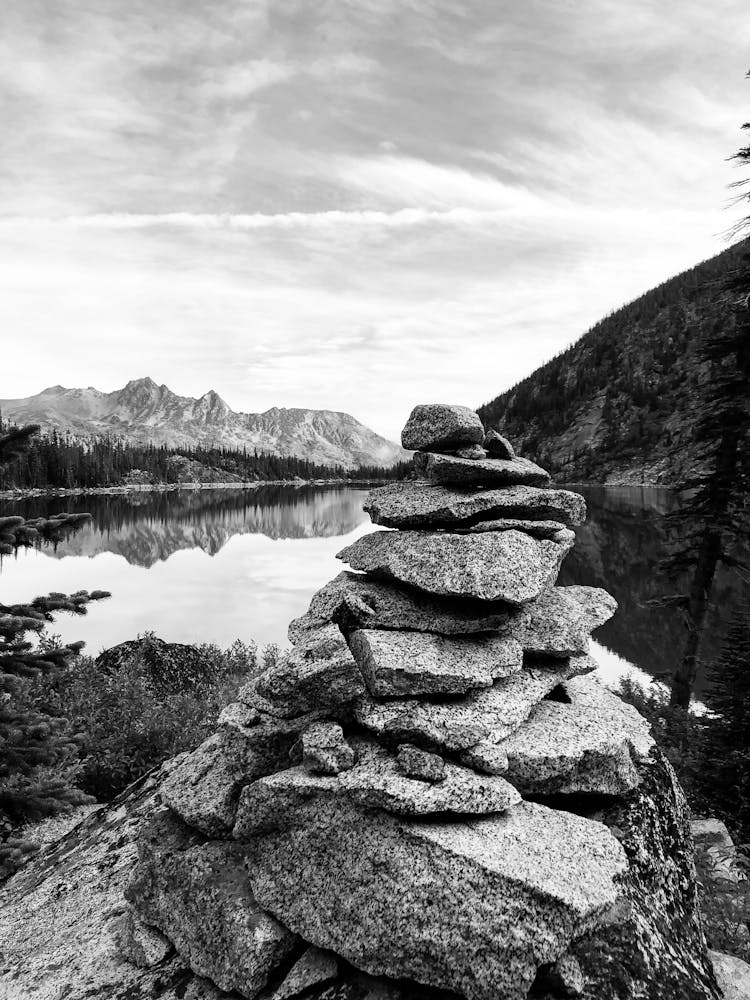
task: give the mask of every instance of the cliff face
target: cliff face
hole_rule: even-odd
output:
[[[516,440],[524,453],[536,454],[560,481],[627,485],[645,483],[668,485],[698,460],[692,447],[694,389],[701,374],[695,351],[703,336],[720,325],[733,323],[728,295],[721,284],[739,251],[736,246],[666,282],[600,321],[571,347],[477,411],[488,426],[496,426]]]

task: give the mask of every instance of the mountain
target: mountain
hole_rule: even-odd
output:
[[[410,456],[401,447],[370,430],[348,414],[334,411],[275,407],[259,414],[234,412],[215,391],[210,391],[198,399],[176,395],[165,385],[160,386],[148,377],[129,381],[122,389],[107,393],[92,388],[65,388],[57,384],[29,398],[0,400],[0,408],[3,418],[20,424],[37,423],[46,431],[67,431],[76,436],[104,435],[120,437],[132,443],[166,445],[174,448],[201,447],[257,450],[273,454],[304,458],[321,465],[340,465],[350,469],[365,465],[389,466]]]
[[[683,471],[698,462],[692,446],[693,404],[701,370],[695,351],[703,336],[722,324],[734,323],[729,296],[722,288],[723,280],[744,247],[741,243],[656,287],[599,322],[578,341],[516,385],[478,409],[485,425],[499,427],[522,451],[546,465],[559,481],[616,484],[673,484]]]

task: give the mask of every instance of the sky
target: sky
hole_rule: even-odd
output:
[[[275,405],[341,409],[395,439],[414,403],[440,401],[477,406],[509,387],[580,336],[593,322],[655,284],[723,249],[739,210],[729,205],[728,183],[739,175],[727,159],[741,144],[740,124],[750,118],[750,23],[745,0],[523,0],[48,0],[3,0],[0,54],[0,339],[15,361],[0,367],[0,398],[24,397],[54,384],[112,390],[146,374],[184,396],[215,390],[236,410],[258,412]]]

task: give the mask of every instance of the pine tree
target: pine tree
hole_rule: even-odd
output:
[[[732,321],[717,326],[704,338],[697,355],[703,369],[699,393],[695,402],[697,413],[694,438],[699,456],[699,467],[687,475],[678,486],[682,502],[669,518],[678,538],[665,568],[674,579],[689,579],[686,590],[669,598],[684,609],[688,633],[680,662],[672,680],[672,705],[687,709],[697,673],[702,635],[710,607],[711,592],[718,565],[734,568],[742,565],[736,554],[739,543],[750,536],[748,528],[748,488],[750,481],[747,450],[750,443],[750,240],[744,240],[743,251],[724,283],[733,298]],[[734,157],[743,164],[750,161],[750,146],[742,148]],[[735,228],[739,234],[750,228],[750,215]],[[747,180],[738,182],[745,200]],[[750,130],[750,122],[742,127]]]
[[[708,701],[711,709],[718,714],[707,729],[705,778],[706,790],[710,795],[716,812],[727,822],[739,843],[750,844],[750,610],[738,616],[728,633],[719,658],[709,673]]]
[[[71,765],[77,754],[75,734],[70,733],[65,719],[56,714],[54,706],[46,702],[37,683],[41,677],[55,679],[84,645],[77,642],[66,646],[35,640],[57,612],[85,615],[88,602],[110,596],[103,591],[81,592],[68,596],[54,592],[25,604],[0,605],[0,878],[14,870],[33,846],[13,834],[21,823],[54,813],[63,807],[86,801],[86,796],[73,786],[70,779]],[[0,517],[0,553],[12,552],[17,547],[56,538],[89,516],[62,514],[52,518],[27,521],[20,517]],[[36,428],[26,427],[0,435],[0,465],[16,460],[26,451]]]

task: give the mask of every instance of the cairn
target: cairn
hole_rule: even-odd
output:
[[[472,1000],[517,1000],[530,996],[658,997],[648,982],[673,982],[682,997],[713,997],[694,901],[664,880],[675,853],[684,804],[663,763],[657,764],[646,720],[598,682],[589,648],[590,633],[614,614],[616,602],[600,588],[554,585],[586,512],[582,496],[550,486],[549,476],[464,406],[416,406],[401,437],[422,480],[389,484],[370,493],[364,509],[382,530],[363,536],[338,554],[350,567],[314,595],[307,613],[290,624],[291,651],[242,690],[238,701],[223,712],[217,733],[173,770],[161,792],[165,806],[141,837],[138,866],[128,895],[133,905],[128,941],[162,935],[194,972],[227,993],[281,1000],[364,976],[368,989],[333,996],[457,995]],[[658,868],[648,889],[634,860],[639,850]],[[663,802],[640,786],[658,772]],[[691,973],[701,987],[685,978],[682,952],[693,953]],[[605,992],[631,977],[633,992]],[[675,919],[677,944],[664,936]]]

